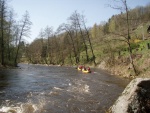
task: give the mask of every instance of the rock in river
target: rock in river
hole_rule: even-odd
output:
[[[112,113],[150,113],[150,78],[137,78],[133,80],[132,80],[125,89],[122,94],[117,100],[114,104],[110,109]]]

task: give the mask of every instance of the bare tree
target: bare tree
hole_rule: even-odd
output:
[[[95,66],[96,66],[95,57],[92,45],[91,41],[90,36],[89,30],[87,28],[85,24],[85,20],[83,14],[82,17],[82,22],[87,36],[90,46],[90,47],[92,54],[92,59],[93,61]]]
[[[53,31],[52,27],[48,27],[48,25],[45,29],[45,36],[47,39],[47,53],[46,51],[48,61],[50,62],[48,63],[47,61],[46,61],[49,66],[49,63],[51,63],[52,61],[51,62],[52,56],[51,50],[50,39],[53,35]]]
[[[70,19],[72,22],[73,23],[79,28],[79,31],[81,35],[81,37],[83,41],[85,51],[86,55],[86,61],[89,61],[88,51],[86,50],[88,50],[86,42],[86,40],[82,27],[82,21],[81,23],[82,19],[82,17],[79,13],[78,14],[76,10],[70,17]]]
[[[131,39],[131,34],[130,29],[131,31],[130,24],[130,20],[129,15],[130,17],[129,12],[129,8],[127,4],[127,1],[125,0],[120,0],[122,4],[122,6],[116,6],[114,7],[110,5],[110,7],[112,7],[114,9],[120,10],[120,11],[125,13],[126,16],[125,17],[123,20],[124,20],[126,24],[126,29],[128,29],[124,31],[127,31],[123,34],[114,33],[114,34],[122,37],[125,39],[118,39],[125,42],[126,42],[128,46],[129,50],[130,62],[133,68],[133,70],[136,76],[137,75],[138,75],[137,71],[134,64],[132,56],[132,51],[130,39]]]
[[[23,37],[25,37],[29,36],[30,28],[31,24],[32,24],[30,20],[29,14],[26,10],[26,12],[23,16],[23,20],[22,18],[21,23],[18,27],[19,29],[18,28],[19,32],[18,37],[19,38],[18,43],[16,54],[14,61],[15,66],[17,66],[17,63],[19,62],[17,62],[19,50],[20,48],[20,44]]]
[[[77,65],[79,63],[79,59],[78,59],[76,50],[75,45],[73,33],[73,29],[72,26],[71,26],[68,24],[63,24],[61,25],[60,25],[58,29],[60,29],[57,31],[62,31],[60,30],[67,32],[67,35],[70,37],[73,50],[76,61]]]

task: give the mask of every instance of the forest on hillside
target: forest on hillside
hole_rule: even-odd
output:
[[[132,67],[134,75],[137,75],[140,71],[137,60],[139,58],[147,58],[150,47],[150,35],[148,29],[150,25],[150,4],[147,4],[147,6],[139,6],[133,9],[130,9],[125,0],[121,1],[123,6],[109,6],[115,10],[120,10],[120,14],[114,15],[106,22],[102,22],[99,24],[95,24],[90,28],[86,26],[86,19],[85,15],[78,13],[78,11],[74,11],[68,18],[66,23],[62,23],[57,29],[56,31],[53,30],[53,26],[46,26],[45,29],[41,30],[37,38],[33,42],[29,44],[25,43],[24,38],[28,36],[30,31],[31,22],[30,21],[29,13],[27,12],[23,16],[22,20],[18,22],[13,18],[13,12],[8,10],[6,0],[0,0],[0,19],[0,36],[0,61],[1,65],[12,65],[17,66],[17,62],[26,62],[36,64],[59,65],[83,65],[88,64],[96,66],[104,62],[107,67],[113,67],[117,65],[128,65],[128,68]],[[142,67],[148,71],[149,67]],[[139,62],[143,62],[143,60]]]
[[[135,59],[142,56],[143,53],[139,53],[138,50],[142,50],[144,47],[148,49],[146,44],[149,44],[149,40],[150,36],[147,30],[150,24],[150,5],[144,6],[139,6],[133,9],[129,9],[125,0],[121,7],[113,8],[121,11],[121,13],[117,15],[113,15],[107,22],[103,22],[99,24],[94,24],[93,27],[89,28],[86,25],[86,19],[85,15],[83,15],[75,11],[68,18],[66,23],[61,24],[57,30],[53,32],[53,27],[48,26],[43,30],[39,34],[39,38],[35,39],[32,43],[26,46],[25,59],[23,60],[36,64],[59,65],[83,65],[88,64],[93,65],[97,65],[104,61],[105,61],[106,65],[110,67],[116,64],[123,65],[125,64],[130,66],[133,70],[134,75],[139,73],[139,70],[137,66],[134,62]]]

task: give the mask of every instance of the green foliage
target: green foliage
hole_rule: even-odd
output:
[[[115,32],[116,28],[115,21],[114,19],[111,19],[109,23],[109,32]]]
[[[139,48],[139,44],[137,43],[131,43],[131,46],[132,50],[137,49]]]
[[[41,57],[44,58],[46,58],[47,54],[46,51],[47,53],[47,46],[43,46],[42,49]]]
[[[92,38],[97,38],[98,34],[98,28],[97,24],[94,24],[93,28],[91,30],[91,34]]]

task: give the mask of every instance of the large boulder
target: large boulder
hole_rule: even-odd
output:
[[[111,112],[114,113],[150,113],[150,78],[137,78],[133,80],[132,80],[125,89],[122,94],[117,100],[114,104],[110,109]]]

